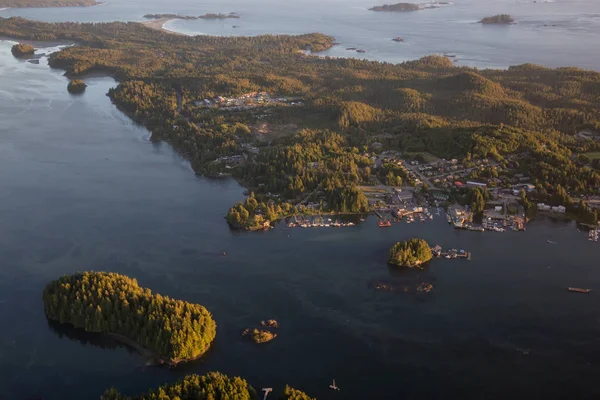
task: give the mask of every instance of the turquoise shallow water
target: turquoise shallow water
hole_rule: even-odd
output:
[[[215,181],[196,177],[185,162],[166,145],[148,142],[148,132],[120,113],[105,95],[115,81],[99,77],[87,79],[88,88],[84,96],[69,96],[62,72],[48,69],[44,58],[38,66],[11,57],[10,42],[0,42],[0,321],[0,392],[8,399],[97,399],[105,387],[113,386],[132,394],[191,373],[217,370],[246,377],[256,387],[282,388],[287,382],[321,399],[460,398],[476,399],[537,398],[591,398],[597,394],[599,338],[600,245],[591,243],[573,224],[542,220],[529,225],[527,233],[478,233],[453,231],[442,217],[431,222],[378,229],[373,218],[354,228],[316,230],[279,227],[271,232],[251,234],[230,232],[222,217],[231,203],[242,198],[242,188],[232,180]],[[141,284],[160,293],[206,305],[218,323],[218,337],[207,357],[172,370],[149,366],[136,354],[117,344],[47,323],[40,296],[46,281],[83,269],[117,271],[137,278]],[[390,270],[386,264],[386,251],[395,241],[418,236],[445,247],[465,248],[473,253],[472,262],[434,260],[424,272]],[[239,330],[266,318],[276,318],[281,326],[278,339],[260,347],[241,340]],[[377,282],[413,287],[420,281],[432,282],[436,290],[427,295],[379,292],[371,287]],[[590,287],[596,290],[587,296],[567,293],[566,286]],[[326,388],[334,377],[342,390],[338,394]]]

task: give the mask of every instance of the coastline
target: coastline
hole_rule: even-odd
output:
[[[163,18],[154,20],[139,22],[143,25],[149,28],[161,31],[167,33],[182,36],[193,36],[191,35],[187,35],[179,32],[166,29],[164,26],[169,22],[176,20],[178,18]]]

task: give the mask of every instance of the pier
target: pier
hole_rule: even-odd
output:
[[[434,246],[436,247],[431,248],[432,253],[434,257],[438,258],[457,259],[464,259],[471,260],[471,253],[461,249],[460,250],[456,249],[451,249],[444,251],[442,247],[438,245]]]

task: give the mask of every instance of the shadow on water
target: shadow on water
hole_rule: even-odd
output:
[[[132,354],[139,354],[139,352],[134,348],[111,337],[102,333],[93,333],[87,332],[81,328],[77,328],[69,324],[62,324],[56,321],[51,320],[47,320],[48,326],[52,332],[56,334],[60,338],[67,338],[78,342],[84,345],[91,345],[105,350],[123,348]]]
[[[66,338],[77,342],[85,346],[90,345],[105,350],[125,349],[128,353],[140,356],[144,361],[146,366],[154,366],[186,371],[191,374],[197,369],[198,365],[204,362],[214,352],[215,344],[214,342],[207,352],[203,354],[200,358],[173,366],[168,366],[156,360],[147,350],[143,351],[106,333],[96,333],[88,332],[81,328],[74,327],[73,325],[66,323],[62,324],[56,321],[47,319],[47,324],[51,331],[61,339]]]

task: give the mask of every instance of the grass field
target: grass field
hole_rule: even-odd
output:
[[[598,159],[600,159],[600,152],[588,152],[583,154],[591,160]]]

